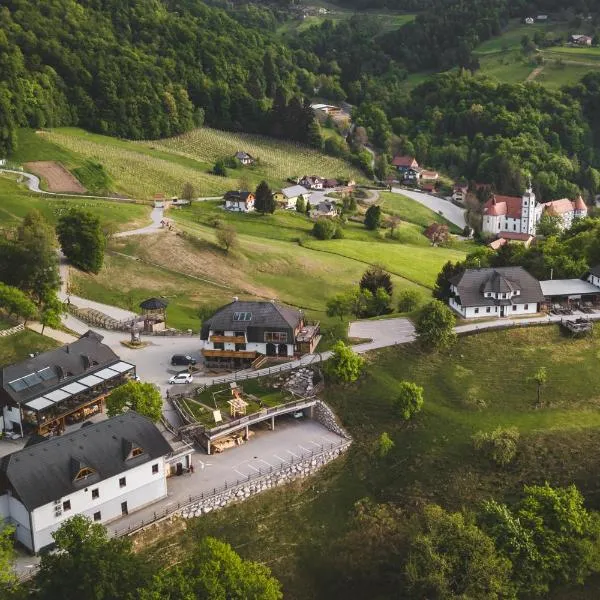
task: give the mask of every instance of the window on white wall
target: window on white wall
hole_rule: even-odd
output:
[[[70,500],[67,500],[63,502],[63,511],[67,511],[71,510],[71,504]]]
[[[100,511],[93,513],[93,520],[96,521],[100,521],[101,519],[101,513]]]
[[[157,474],[159,472],[159,468],[158,464],[154,464],[153,466],[152,464],[152,472],[153,474]]]
[[[127,478],[123,477],[119,479],[119,487],[121,488],[126,487],[126,479]]]
[[[96,499],[99,498],[99,488],[94,488],[93,490],[92,488],[91,495],[92,499]]]

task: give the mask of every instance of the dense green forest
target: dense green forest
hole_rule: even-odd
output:
[[[117,0],[57,0],[47,1],[7,0],[0,11],[0,152],[10,151],[15,142],[14,127],[29,125],[33,127],[75,125],[106,134],[131,138],[157,138],[177,134],[205,122],[218,127],[270,133],[272,100],[278,92],[284,103],[307,87],[289,49],[275,42],[258,28],[244,26],[224,12],[195,1],[134,0],[124,3]],[[300,128],[285,131],[286,136],[306,141],[306,124]],[[292,106],[290,121],[301,122],[309,110]]]

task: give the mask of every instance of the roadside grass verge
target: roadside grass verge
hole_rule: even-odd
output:
[[[120,231],[132,229],[146,225],[150,222],[150,208],[144,205],[97,199],[87,199],[75,197],[56,197],[44,195],[28,191],[23,184],[18,184],[13,177],[8,178],[0,176],[0,227],[15,227],[30,210],[35,209],[41,212],[50,223],[55,224],[60,216],[70,209],[76,207],[90,212],[99,217],[104,226],[113,231]]]

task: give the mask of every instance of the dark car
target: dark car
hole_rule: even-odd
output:
[[[171,359],[171,365],[180,365],[182,366],[195,365],[197,361],[192,357],[188,355],[173,355]]]

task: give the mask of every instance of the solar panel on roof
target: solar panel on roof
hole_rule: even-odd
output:
[[[22,391],[28,387],[26,383],[22,379],[18,379],[11,382],[9,382],[9,386],[15,391],[18,392]]]
[[[41,376],[40,378],[37,373],[31,373],[22,378],[28,387],[32,387],[39,384],[39,383],[43,383],[42,382]]]
[[[233,320],[236,321],[247,321],[251,320],[252,316],[252,313],[248,312],[235,312],[233,316]]]
[[[39,376],[43,381],[47,381],[51,379],[55,378],[56,375],[50,367],[47,367],[37,372]]]

